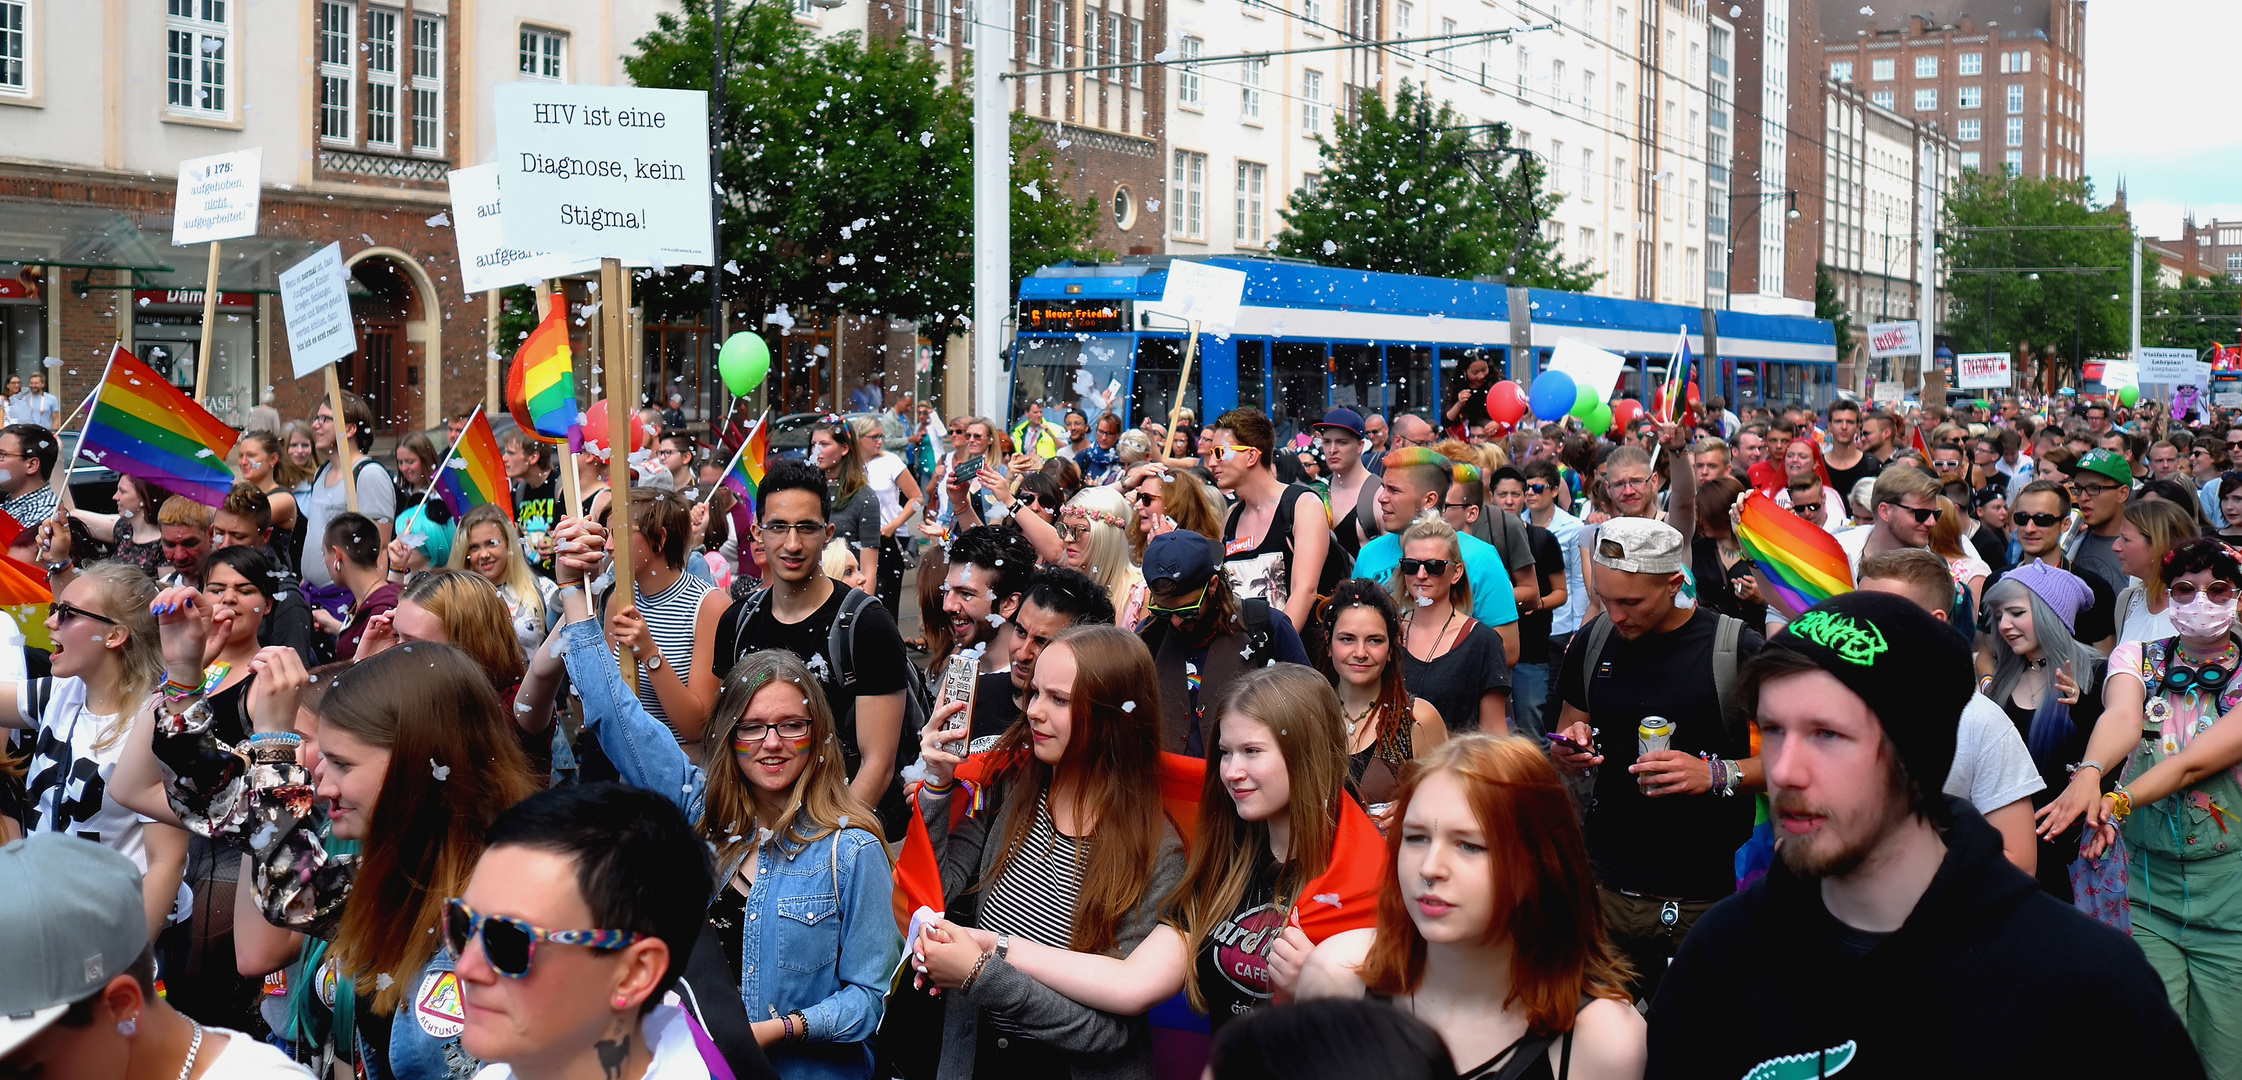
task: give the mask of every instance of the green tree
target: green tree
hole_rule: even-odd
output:
[[[787,3],[735,4],[728,12],[721,188],[726,203],[717,241],[722,273],[659,276],[642,289],[650,304],[676,313],[705,310],[711,277],[750,312],[838,307],[941,326],[968,317],[971,297],[971,104],[962,81],[940,66],[922,43],[844,35],[820,38],[795,20]],[[1073,202],[1060,193],[1048,152],[1035,145],[1035,131],[1016,123],[1012,135],[1014,265],[1031,267],[1086,254],[1098,220],[1095,201]],[[679,13],[661,15],[623,65],[640,86],[707,90],[714,40],[708,0],[682,0]]]
[[[2238,321],[2238,301],[2242,301],[2242,291],[2233,280],[2191,278],[2175,289],[2157,284],[2158,261],[2152,255],[2144,260],[2142,339],[2144,346],[2203,350],[2215,344],[2233,344],[2242,339],[2242,321]]]
[[[1947,205],[1942,239],[1952,302],[1945,328],[1957,351],[2009,351],[2028,346],[2036,356],[2054,347],[2060,384],[2077,382],[2083,358],[2124,350],[2128,344],[2128,306],[2125,300],[2131,227],[2123,211],[2093,204],[2089,182],[2017,177],[1999,170],[1965,173]]]
[[[1541,159],[1508,146],[1508,128],[1498,124],[1492,132],[1466,126],[1450,106],[1433,101],[1422,87],[1403,81],[1390,108],[1377,95],[1364,96],[1358,121],[1338,120],[1334,139],[1317,138],[1324,163],[1317,188],[1296,191],[1282,215],[1288,227],[1275,240],[1278,253],[1356,269],[1457,278],[1503,275],[1510,284],[1582,291],[1600,278],[1583,263],[1564,265],[1555,242],[1540,229],[1562,198],[1546,190]]]
[[[1841,360],[1847,356],[1852,346],[1853,325],[1850,313],[1844,304],[1828,266],[1817,262],[1815,280],[1814,317],[1829,320],[1834,324],[1837,353]]]

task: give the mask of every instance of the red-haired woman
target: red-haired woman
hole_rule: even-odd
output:
[[[1299,983],[1300,998],[1369,996],[1390,999],[1440,1032],[1462,1078],[1638,1078],[1646,1064],[1646,1025],[1629,1003],[1626,964],[1607,944],[1590,864],[1571,799],[1542,749],[1523,738],[1463,735],[1432,751],[1403,782],[1388,840],[1395,870],[1380,898],[1377,928],[1335,935],[1310,954]],[[1531,1056],[1542,1058],[1519,1070],[1511,1067]]]

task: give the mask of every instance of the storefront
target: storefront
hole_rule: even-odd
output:
[[[204,295],[200,290],[140,289],[133,291],[133,353],[189,396],[193,396],[201,357]],[[249,409],[255,405],[259,326],[257,297],[247,292],[222,292],[214,312],[206,406],[218,419],[238,427],[246,423]]]
[[[0,263],[0,381],[10,376],[27,378],[31,374],[42,370],[44,358],[51,354],[47,347],[46,274],[44,267]]]

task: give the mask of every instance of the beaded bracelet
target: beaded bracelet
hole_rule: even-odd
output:
[[[797,1011],[788,1014],[788,1018],[791,1022],[791,1038],[797,1041],[807,1041],[809,1037],[809,1031],[806,1018],[801,1012]]]
[[[947,795],[955,789],[957,782],[954,778],[950,781],[939,786],[930,782],[922,781],[920,789],[921,794],[938,796]]]

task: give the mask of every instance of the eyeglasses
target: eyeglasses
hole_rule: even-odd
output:
[[[1421,573],[1437,576],[1446,574],[1451,566],[1450,560],[1442,559],[1424,559],[1402,558],[1397,565],[1399,572],[1406,577],[1415,577]]]
[[[1447,502],[1443,501],[1443,512],[1452,511],[1459,511],[1471,508],[1474,504],[1467,502]]]
[[[1248,452],[1257,452],[1257,448],[1235,444],[1216,444],[1213,448],[1222,461],[1238,461]]]
[[[75,618],[85,618],[110,626],[121,625],[117,620],[80,608],[58,598],[51,605],[52,614],[58,624],[67,622]]]
[[[2019,525],[2028,523],[2043,528],[2052,527],[2065,520],[2065,516],[2052,513],[2014,513],[2011,520]]]
[[[2076,496],[2083,499],[2089,499],[2111,491],[2118,490],[2117,484],[2094,484],[2073,482],[2069,486]]]
[[[806,539],[811,539],[825,531],[829,526],[822,522],[773,522],[758,524],[757,529],[767,539],[782,542],[790,531]]]
[[[518,919],[476,913],[458,897],[446,899],[444,921],[446,946],[455,959],[463,956],[467,943],[480,934],[485,958],[493,969],[505,977],[520,979],[529,975],[537,941],[580,946],[602,951],[616,951],[648,937],[642,933],[614,930],[545,930]]]
[[[1203,592],[1187,606],[1168,607],[1147,603],[1144,610],[1148,614],[1158,617],[1178,617],[1189,618],[1197,616],[1205,605],[1205,597]]]
[[[751,750],[764,742],[769,732],[775,729],[782,738],[791,740],[807,737],[811,728],[811,720],[798,718],[783,720],[776,724],[742,723],[734,728],[732,739],[735,750]]]
[[[2223,581],[2215,581],[2202,588],[2191,582],[2181,581],[2168,586],[2168,591],[2172,600],[2181,603],[2191,602],[2200,593],[2214,603],[2222,604],[2234,601],[2237,596],[2237,589],[2230,583]]]
[[[1790,509],[1795,515],[1803,517],[1820,512],[1824,504],[1820,502],[1806,503],[1794,503]]]
[[[1614,490],[1627,490],[1645,487],[1650,484],[1650,480],[1646,477],[1641,478],[1615,479],[1606,481],[1606,486]]]

